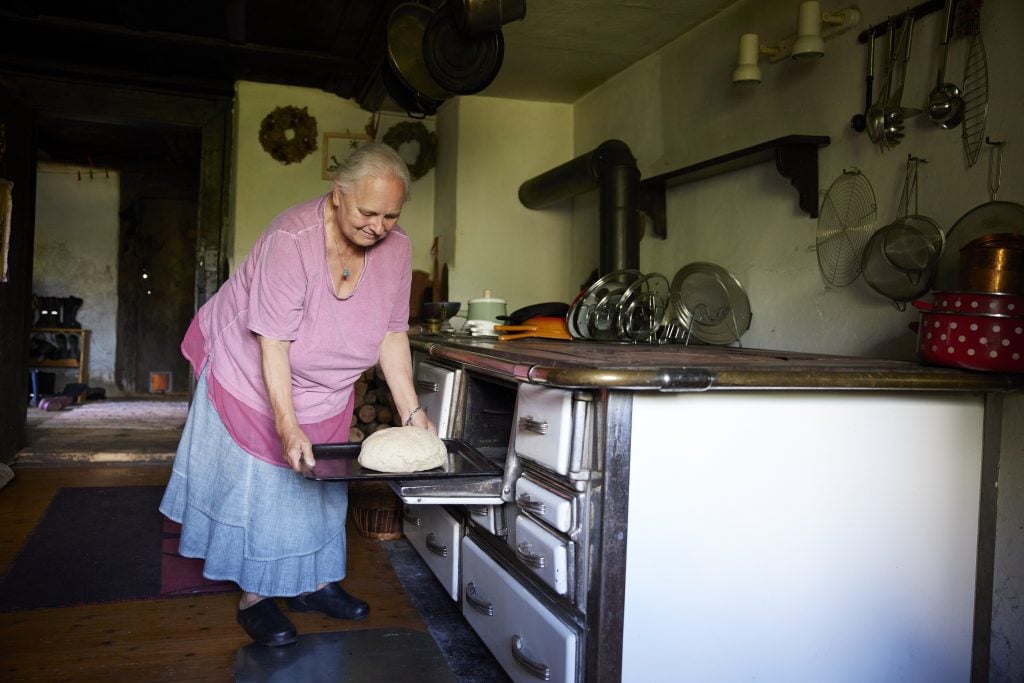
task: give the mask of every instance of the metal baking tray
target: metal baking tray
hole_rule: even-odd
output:
[[[316,444],[312,446],[315,463],[314,468],[307,468],[303,462],[302,473],[308,479],[331,481],[397,479],[414,479],[419,480],[477,476],[499,475],[503,470],[467,444],[457,439],[442,439],[448,450],[447,460],[444,465],[430,470],[399,473],[382,472],[362,467],[358,461],[361,445],[348,443]]]

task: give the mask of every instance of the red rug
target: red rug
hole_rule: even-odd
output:
[[[208,580],[202,574],[203,560],[183,557],[178,553],[181,528],[180,524],[164,518],[160,593],[160,597],[174,597],[208,593],[229,592],[237,588],[233,582]]]

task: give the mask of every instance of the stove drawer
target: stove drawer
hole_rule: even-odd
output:
[[[518,389],[517,414],[515,437],[515,451],[519,456],[536,462],[564,476],[569,470],[572,442],[572,392],[527,384],[521,384]]]
[[[517,515],[515,529],[516,534],[514,551],[520,562],[563,597],[569,593],[570,565],[574,559],[573,546],[571,542],[548,531],[524,515]]]
[[[446,368],[427,362],[421,362],[416,365],[414,376],[414,383],[419,403],[425,410],[437,427],[439,436],[443,438],[450,436],[452,408],[455,393],[456,375],[457,371]]]
[[[404,505],[403,510],[403,532],[454,601],[458,599],[458,573],[461,530],[461,524],[440,505]]]
[[[576,682],[578,635],[573,627],[559,619],[471,539],[465,538],[463,542],[463,615],[514,681],[531,682],[539,680],[562,682]]]
[[[472,521],[480,528],[486,531],[492,535],[504,534],[505,530],[504,511],[504,505],[466,505],[465,508],[469,514]]]
[[[519,509],[540,519],[561,532],[567,533],[575,526],[574,501],[535,482],[525,476],[521,476],[517,481],[515,501]]]

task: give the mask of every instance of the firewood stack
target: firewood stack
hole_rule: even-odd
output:
[[[401,419],[395,411],[391,395],[386,383],[376,367],[372,367],[365,371],[360,379],[354,385],[355,400],[349,438],[350,443],[361,443],[365,438],[379,429],[401,425]]]

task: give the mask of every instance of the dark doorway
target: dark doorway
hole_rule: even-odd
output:
[[[116,341],[113,391],[126,394],[145,393],[153,389],[162,392],[183,392],[188,390],[188,369],[177,347],[194,310],[201,140],[199,130],[184,127],[131,125],[62,118],[40,117],[37,129],[38,159],[89,169],[93,167],[116,170],[120,178],[119,241],[116,330],[92,330],[92,337]],[[60,201],[39,193],[38,202]],[[89,304],[89,292],[78,293]],[[81,234],[80,239],[89,240],[89,234]]]

